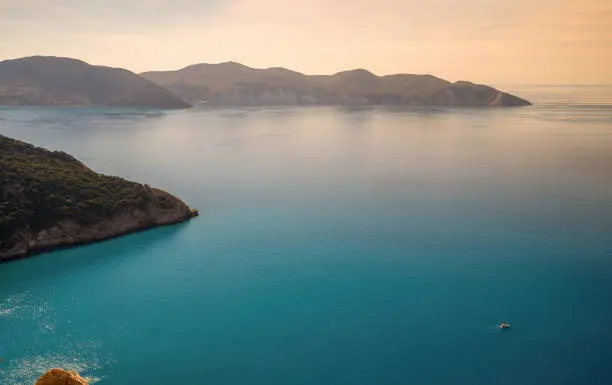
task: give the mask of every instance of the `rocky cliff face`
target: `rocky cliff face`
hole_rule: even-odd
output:
[[[28,228],[23,230],[16,235],[17,241],[8,249],[0,250],[0,262],[22,258],[29,255],[63,247],[73,246],[91,243],[113,238],[135,232],[161,226],[174,224],[186,221],[197,215],[197,211],[192,209],[178,198],[162,190],[154,189],[153,194],[154,198],[146,207],[123,211],[91,224],[84,225],[73,219],[64,219],[60,220],[52,226],[43,230],[35,232]]]
[[[68,58],[36,56],[0,62],[0,105],[92,105],[129,106],[159,108],[186,108],[191,106],[164,88],[124,69],[99,66],[94,66],[78,60]]]
[[[83,378],[76,372],[63,370],[64,369],[55,368],[46,373],[37,381],[35,385],[89,385],[89,382]]]

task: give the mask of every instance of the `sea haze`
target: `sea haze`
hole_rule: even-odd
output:
[[[368,385],[381,384],[460,385],[549,385],[570,384],[609,385],[612,381],[612,193],[612,87],[519,87],[507,90],[535,102],[535,107],[507,109],[271,108],[194,109],[172,112],[99,108],[0,108],[0,134],[70,153],[95,170],[160,187],[180,196],[203,215],[188,223],[0,265],[0,374],[1,384],[32,384],[44,371],[56,366],[75,369],[103,385],[159,384],[258,385]],[[508,331],[495,327],[504,320],[513,324]]]

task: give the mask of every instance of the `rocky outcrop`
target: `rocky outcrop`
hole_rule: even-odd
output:
[[[54,368],[46,373],[37,381],[35,385],[89,385],[89,382],[82,377],[77,373],[73,371],[68,371],[58,368]]]
[[[210,105],[240,106],[293,105],[406,105],[471,106],[507,106],[530,105],[528,101],[494,89],[465,82],[452,83],[431,75],[402,74],[383,76],[378,76],[364,69],[345,71],[329,76],[312,76],[277,67],[266,69],[251,68],[237,63],[229,62],[217,64],[196,64],[177,71],[156,71],[143,73],[142,76],[165,87],[185,100],[194,103],[204,102]]]
[[[80,60],[57,57],[36,56],[0,62],[0,105],[42,105],[46,106],[79,105],[131,106],[170,109],[191,107],[183,101],[164,88],[125,69],[91,65]]]
[[[145,208],[136,208],[117,213],[108,218],[84,225],[73,219],[62,219],[53,226],[38,232],[26,229],[16,235],[17,241],[8,249],[0,250],[0,262],[4,262],[59,248],[89,244],[156,227],[175,224],[184,222],[198,215],[198,211],[192,209],[182,201],[169,193],[158,189],[152,189],[154,198]]]

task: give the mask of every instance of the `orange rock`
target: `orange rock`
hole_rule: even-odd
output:
[[[73,371],[68,371],[58,368],[54,368],[49,371],[45,374],[37,381],[35,385],[89,385],[89,382],[83,378],[77,373]]]

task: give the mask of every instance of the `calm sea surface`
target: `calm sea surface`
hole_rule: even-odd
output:
[[[234,385],[420,385],[487,384],[506,385],[612,384],[612,87],[531,87],[509,88],[536,103],[535,107],[514,109],[343,109],[339,108],[197,109],[175,112],[97,108],[0,108],[0,134],[75,155],[95,170],[154,185],[175,193],[203,213],[188,223],[0,265],[0,384],[30,384],[52,366],[75,369],[102,385],[171,384]],[[512,323],[510,331],[495,328],[502,320]]]

